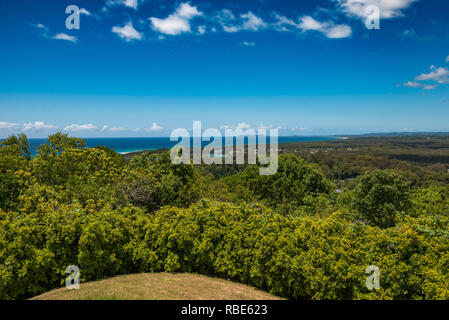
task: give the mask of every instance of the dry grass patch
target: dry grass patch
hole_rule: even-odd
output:
[[[222,279],[187,273],[178,274],[164,273],[146,273],[142,274],[123,275],[104,280],[85,283],[81,283],[81,288],[78,290],[69,290],[65,288],[56,289],[33,298],[35,300],[185,300],[274,300],[281,299],[260,290],[242,284],[224,280]]]

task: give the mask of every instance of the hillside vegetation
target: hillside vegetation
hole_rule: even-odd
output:
[[[228,279],[267,291],[276,296],[294,299],[449,299],[449,193],[444,170],[433,170],[418,163],[400,160],[400,166],[381,167],[373,154],[365,155],[374,158],[365,165],[355,166],[361,158],[335,154],[334,162],[326,162],[327,153],[313,152],[314,158],[287,153],[280,156],[278,173],[271,176],[260,176],[257,165],[232,167],[173,165],[167,152],[136,155],[129,161],[105,147],[84,148],[84,141],[61,134],[49,136],[49,145],[41,145],[35,158],[30,156],[28,140],[24,135],[12,136],[2,141],[0,151],[0,299],[22,299],[32,297],[64,285],[67,265],[78,265],[82,283],[128,274],[161,272],[194,273]],[[380,268],[380,289],[371,291],[366,288],[366,267],[374,264]],[[360,168],[342,177],[341,163],[347,164],[346,170]]]

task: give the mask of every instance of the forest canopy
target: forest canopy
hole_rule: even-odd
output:
[[[83,140],[58,133],[48,137],[48,143],[40,146],[35,156],[31,156],[30,145],[25,135],[13,135],[0,142],[0,299],[21,299],[30,297],[64,285],[66,266],[77,265],[80,269],[82,282],[137,272],[194,272],[236,280],[290,299],[449,299],[449,190],[445,182],[447,171],[431,169],[416,163],[390,158],[388,168],[376,164],[377,159],[386,155],[367,155],[314,153],[299,155],[287,152],[279,156],[279,171],[273,176],[260,176],[257,165],[227,166],[195,166],[191,164],[171,164],[169,152],[141,153],[127,159],[106,147],[86,148]],[[371,291],[365,287],[365,268],[374,264],[380,268],[380,289]],[[418,183],[417,173],[426,176],[425,183]]]

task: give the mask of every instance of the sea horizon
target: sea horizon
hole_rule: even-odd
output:
[[[178,143],[181,140],[174,141],[170,141],[170,137],[119,137],[115,138],[111,137],[106,137],[96,138],[90,137],[88,138],[80,138],[86,141],[86,147],[91,148],[99,146],[105,146],[120,154],[125,154],[134,152],[158,150],[159,149],[169,149]],[[278,143],[301,142],[305,142],[322,141],[343,139],[345,137],[319,136],[278,136]],[[32,154],[37,154],[37,148],[42,144],[48,142],[47,138],[28,138],[30,145]],[[203,141],[203,147],[209,144],[209,141]],[[248,145],[248,139],[245,137],[244,145]],[[223,145],[226,145],[226,139],[223,139]],[[234,145],[237,145],[236,141],[234,136]],[[269,137],[267,137],[267,143],[269,143]],[[191,136],[191,144],[193,139]]]

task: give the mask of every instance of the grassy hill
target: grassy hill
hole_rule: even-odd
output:
[[[194,274],[149,273],[147,274],[136,274],[119,276],[104,280],[86,283],[82,283],[80,290],[69,290],[65,288],[56,289],[33,298],[31,300],[185,300],[233,300],[237,299],[248,300],[276,300],[281,298],[276,297],[264,292],[245,285],[221,279]]]

